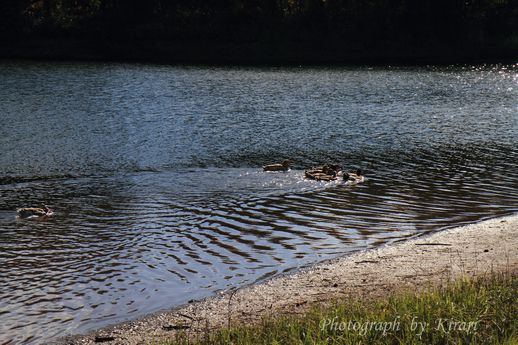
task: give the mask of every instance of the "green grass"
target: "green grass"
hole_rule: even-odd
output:
[[[332,306],[311,309],[302,316],[285,316],[275,319],[264,319],[258,325],[239,325],[211,333],[199,334],[196,339],[189,338],[187,333],[179,334],[169,344],[371,344],[518,344],[518,276],[507,274],[471,280],[462,280],[441,288],[437,288],[421,293],[400,293],[379,301],[341,301]]]

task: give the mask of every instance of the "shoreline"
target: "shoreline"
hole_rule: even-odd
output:
[[[195,41],[183,41],[159,39],[155,40],[117,41],[100,41],[89,39],[58,37],[26,37],[16,41],[0,40],[0,61],[17,60],[39,62],[77,62],[122,63],[178,65],[207,66],[347,66],[425,66],[434,65],[441,66],[460,65],[515,64],[518,47],[470,47],[465,49],[457,47],[444,47],[413,49],[403,49],[396,47],[379,49],[367,48],[352,48],[340,42],[284,41],[275,43],[261,42],[232,42],[207,40]]]
[[[58,340],[57,344],[96,344],[96,338],[106,344],[135,344],[172,339],[178,331],[194,337],[203,335],[207,331],[241,323],[253,323],[275,314],[301,314],[311,306],[330,304],[338,300],[380,298],[392,292],[407,291],[421,291],[431,287],[440,286],[459,278],[481,276],[492,273],[518,270],[518,213],[445,230],[398,243],[362,251],[322,262],[293,273],[273,278],[261,283],[246,286],[166,311],[154,313],[136,320],[123,322],[84,334],[65,337]]]

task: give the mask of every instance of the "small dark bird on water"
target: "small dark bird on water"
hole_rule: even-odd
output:
[[[322,172],[325,174],[335,177],[336,177],[341,170],[342,170],[340,165],[336,164],[325,164],[322,168]]]
[[[44,204],[42,208],[31,207],[27,208],[20,208],[16,210],[17,212],[17,216],[20,218],[28,219],[33,218],[40,218],[47,217],[53,215],[53,210],[48,207]]]
[[[288,171],[292,162],[289,160],[285,160],[280,164],[272,164],[264,166],[263,167],[263,171]]]
[[[356,172],[344,173],[343,176],[344,181],[348,182],[351,184],[355,184],[364,182],[365,179],[362,173],[361,169],[357,169]]]

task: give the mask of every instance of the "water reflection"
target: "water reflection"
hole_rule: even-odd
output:
[[[0,127],[0,263],[0,341],[43,343],[65,333],[79,332],[183,303],[234,286],[247,284],[334,256],[409,238],[439,229],[518,211],[517,93],[513,70],[453,70],[201,69],[115,65],[39,65],[5,64],[0,67],[3,121]],[[366,183],[356,186],[303,180],[303,167],[334,160],[350,168],[361,166],[367,173]],[[15,220],[15,207],[44,203],[56,209],[56,216],[44,221]],[[258,166],[287,157],[297,162],[289,173],[263,173]]]

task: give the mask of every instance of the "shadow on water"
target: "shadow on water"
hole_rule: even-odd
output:
[[[209,69],[114,65],[31,65],[7,64],[0,67],[0,75],[19,95],[0,85],[0,93],[6,101],[0,106],[7,128],[0,126],[0,143],[5,150],[0,158],[0,303],[2,341],[41,343],[68,333],[80,332],[201,298],[222,290],[258,281],[335,256],[419,236],[434,231],[518,211],[518,171],[516,74],[513,69],[445,70]],[[332,160],[350,168],[363,167],[367,181],[358,186],[304,180],[302,168]],[[15,219],[16,207],[46,203],[56,210],[55,216],[42,222]],[[289,173],[263,173],[260,165],[287,157],[296,161]]]

